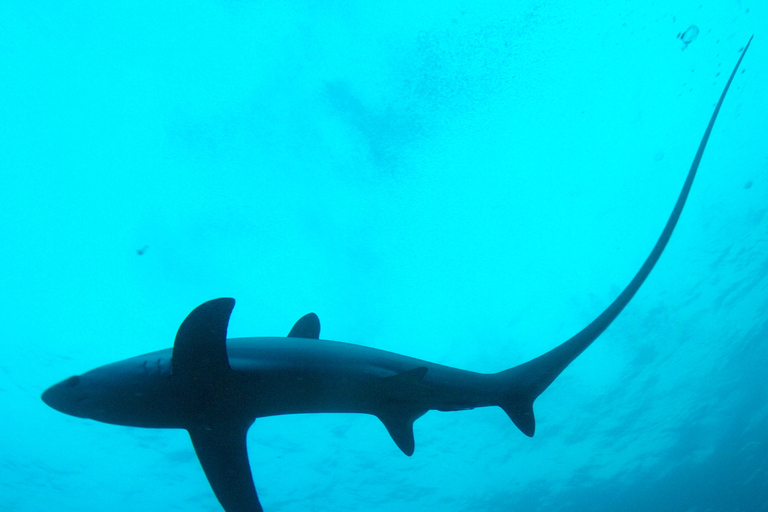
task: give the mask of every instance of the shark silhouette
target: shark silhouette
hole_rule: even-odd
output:
[[[320,323],[313,312],[299,319],[286,337],[226,338],[228,323],[235,301],[224,297],[204,303],[192,311],[177,330],[174,347],[103,366],[50,387],[42,395],[42,400],[54,409],[70,415],[124,426],[186,429],[214,493],[226,512],[262,512],[253,481],[246,449],[246,433],[256,418],[284,414],[332,412],[367,413],[379,418],[398,447],[409,457],[414,451],[413,422],[429,410],[454,411],[499,405],[526,436],[533,436],[535,429],[533,402],[575,358],[606,329],[633,297],[663,252],[682,211],[713,126],[730,85],[751,41],[751,37],[729,78],[709,122],[673,211],[649,256],[626,288],[597,318],[569,340],[527,363],[493,374],[474,373],[363,346],[319,339]]]

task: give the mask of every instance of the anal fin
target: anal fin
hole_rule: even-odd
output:
[[[428,411],[426,410],[416,410],[402,409],[398,410],[393,407],[392,408],[376,415],[384,425],[395,443],[405,455],[410,456],[415,452],[415,441],[413,431],[413,422]]]
[[[196,453],[213,491],[218,499],[225,512],[262,512],[253,481],[247,453],[246,436],[250,423],[244,424],[207,426],[201,425],[188,429]]]
[[[429,370],[425,367],[419,367],[382,379],[382,395],[390,398],[379,410],[376,415],[382,422],[395,443],[405,455],[410,456],[414,453],[415,445],[413,430],[413,422],[426,413],[429,409],[420,404],[425,395],[429,395],[430,389],[421,382]]]

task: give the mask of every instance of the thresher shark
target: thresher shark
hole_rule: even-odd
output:
[[[526,436],[533,436],[535,429],[533,402],[615,319],[642,285],[664,250],[683,209],[715,120],[748,46],[748,42],[728,80],[711,117],[674,208],[656,244],[634,278],[604,312],[574,336],[543,355],[518,366],[492,374],[470,372],[363,346],[319,339],[320,323],[313,312],[299,319],[286,337],[226,338],[228,322],[235,303],[233,298],[218,298],[195,308],[179,326],[174,347],[107,365],[57,383],[42,394],[42,400],[56,410],[77,417],[132,427],[186,429],[211,487],[226,512],[261,512],[247,456],[246,433],[256,418],[297,413],[366,413],[379,418],[398,447],[409,457],[414,451],[413,422],[430,410],[455,411],[499,405]]]

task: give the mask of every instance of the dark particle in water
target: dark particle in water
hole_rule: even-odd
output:
[[[745,189],[749,189],[753,186],[753,182],[754,181],[750,180],[746,182],[744,186]]]
[[[146,244],[145,246],[139,249],[137,249],[137,255],[141,256],[142,255],[147,251],[148,247]]]
[[[699,29],[696,25],[692,25],[683,32],[679,33],[677,37],[683,42],[683,50],[698,37],[699,33]]]

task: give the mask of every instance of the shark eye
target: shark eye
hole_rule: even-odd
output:
[[[72,376],[74,377],[71,377],[65,381],[66,383],[69,387],[73,387],[77,386],[80,382],[80,377],[76,376]]]

